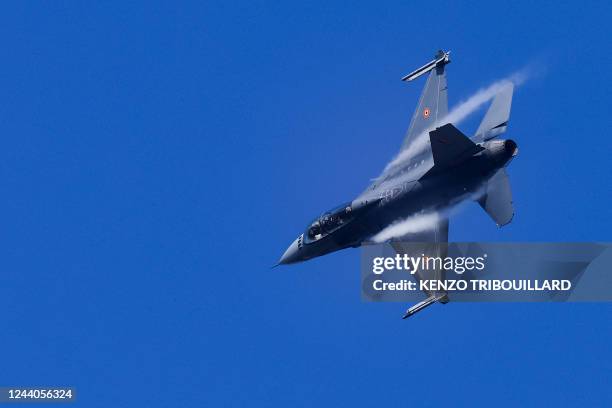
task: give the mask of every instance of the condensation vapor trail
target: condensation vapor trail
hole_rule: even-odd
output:
[[[476,191],[468,193],[446,207],[436,210],[431,210],[416,214],[400,220],[392,224],[385,228],[373,237],[371,240],[377,243],[382,243],[394,238],[402,238],[409,234],[414,234],[433,229],[437,226],[438,222],[442,219],[446,219],[459,212],[471,201],[476,199],[481,196],[484,192],[485,185],[481,185]]]
[[[384,229],[372,238],[374,242],[379,243],[384,242],[390,239],[431,229],[436,225],[442,214],[435,212],[431,212],[429,213],[417,214],[409,217]]]

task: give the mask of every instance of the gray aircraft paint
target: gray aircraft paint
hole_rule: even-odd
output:
[[[511,83],[502,83],[474,138],[470,139],[448,122],[448,99],[445,67],[450,62],[449,54],[439,51],[434,60],[403,78],[413,79],[430,72],[398,155],[402,160],[395,160],[366,190],[353,200],[324,213],[309,225],[288,248],[280,259],[279,264],[289,264],[303,261],[345,248],[360,246],[371,241],[372,237],[399,220],[419,214],[437,212],[444,214],[444,210],[469,198],[477,198],[482,207],[499,226],[509,223],[513,214],[511,193],[505,168],[518,151],[516,143],[511,140],[492,140],[506,130],[509,118],[513,87]],[[448,218],[439,216],[440,220],[428,229],[394,239],[394,241],[407,241],[445,243],[448,239]],[[409,310],[406,317],[437,301],[445,303],[445,293],[428,293],[429,298]],[[413,143],[424,135],[428,135],[428,142],[419,149],[410,150]],[[401,251],[401,245],[393,245],[397,252]]]

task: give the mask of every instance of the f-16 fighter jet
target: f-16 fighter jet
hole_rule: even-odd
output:
[[[507,129],[514,86],[510,82],[496,95],[475,134],[470,138],[449,122],[447,93],[446,66],[450,63],[449,52],[439,51],[433,60],[402,78],[405,81],[412,81],[423,75],[429,74],[399,153],[378,178],[362,193],[354,199],[321,214],[295,239],[281,257],[279,264],[291,264],[307,260],[349,247],[358,247],[369,242],[387,228],[406,218],[423,214],[436,214],[436,220],[425,231],[387,239],[398,254],[404,254],[403,242],[431,243],[425,252],[431,256],[445,256],[449,225],[446,209],[466,200],[475,200],[499,227],[508,224],[513,218],[512,196],[506,168],[518,151],[515,141],[495,139]],[[442,291],[429,291],[425,300],[407,310],[404,319],[434,303],[446,303],[449,295]],[[417,279],[440,279],[445,271],[429,271],[428,277],[415,273]]]

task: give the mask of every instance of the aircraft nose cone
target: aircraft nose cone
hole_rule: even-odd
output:
[[[299,261],[298,252],[299,251],[298,242],[299,238],[293,241],[293,242],[287,249],[282,256],[279,261],[279,264],[287,264],[294,263],[298,261]]]

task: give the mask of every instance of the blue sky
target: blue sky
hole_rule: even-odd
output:
[[[80,406],[439,406],[443,404],[478,406],[610,406],[612,307],[607,304],[437,304],[408,322],[400,320],[405,304],[362,304],[359,291],[359,250],[348,250],[292,267],[269,269],[308,221],[320,212],[357,195],[397,152],[423,83],[402,84],[398,78],[429,59],[438,48],[452,49],[453,62],[448,69],[450,105],[456,104],[481,87],[530,63],[541,67],[540,73],[516,90],[508,135],[519,143],[520,153],[509,169],[517,212],[511,225],[499,231],[477,206],[469,206],[450,223],[452,241],[610,241],[610,98],[609,5],[578,2],[469,2],[341,3],[198,2],[186,3],[117,2],[106,6],[59,2],[5,6],[0,14],[0,48],[4,56],[0,69],[0,154],[1,216],[0,307],[2,318],[0,385],[72,385],[78,389]],[[459,127],[467,133],[476,129],[481,112]]]

